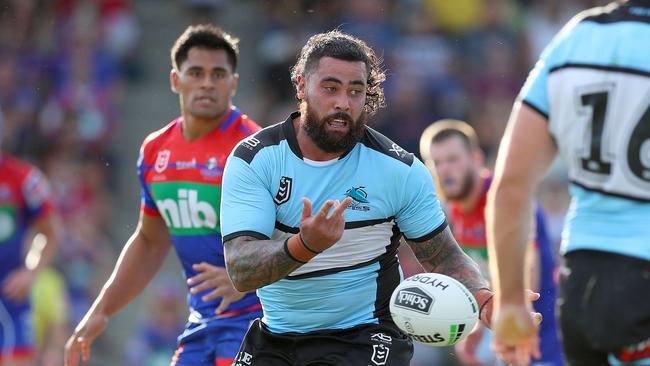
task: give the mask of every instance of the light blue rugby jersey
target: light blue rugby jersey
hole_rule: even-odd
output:
[[[572,200],[563,235],[563,250],[594,249],[650,260],[650,14],[649,1],[631,1],[625,5],[614,4],[586,11],[576,16],[555,38],[543,53],[524,86],[519,96],[522,101],[546,117],[549,122],[549,130],[569,168]]]
[[[401,279],[396,253],[401,235],[416,242],[432,238],[448,225],[435,193],[431,176],[420,161],[378,132],[367,127],[361,140],[349,153],[327,165],[321,166],[303,160],[296,138],[292,120],[300,115],[296,112],[284,122],[266,128],[240,143],[229,158],[223,177],[221,223],[225,241],[241,235],[249,235],[263,239],[283,239],[298,232],[303,197],[310,198],[315,213],[328,199],[342,200],[348,195],[354,200],[346,212],[346,226],[341,240],[283,279],[258,290],[264,313],[264,321],[273,332],[308,332],[317,330],[346,328],[361,324],[390,321],[389,298]]]

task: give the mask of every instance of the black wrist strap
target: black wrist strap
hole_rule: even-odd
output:
[[[312,253],[316,254],[320,254],[321,253],[320,251],[316,251],[309,247],[303,239],[301,234],[299,233],[298,235],[302,245],[309,251]]]
[[[291,237],[289,237],[284,241],[283,248],[288,257],[294,261],[300,263],[304,264],[308,262],[306,262],[299,260],[294,257],[289,250],[288,246],[288,242]],[[480,312],[479,315],[480,317]]]

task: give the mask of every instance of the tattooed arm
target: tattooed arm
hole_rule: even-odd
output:
[[[260,240],[250,236],[240,236],[224,242],[224,248],[227,270],[236,289],[240,291],[250,291],[273,283],[285,277],[294,270],[334,244],[341,238],[345,225],[345,211],[352,199],[348,197],[341,202],[332,200],[326,201],[319,211],[312,215],[312,205],[309,199],[303,197],[303,208],[300,221],[300,232],[285,240]]]
[[[480,318],[488,327],[491,316],[491,299],[493,295],[492,291],[489,289],[488,284],[481,274],[478,265],[468,256],[464,253],[457,243],[448,226],[441,232],[432,238],[421,242],[417,242],[405,240],[412,250],[416,257],[428,272],[435,272],[447,275],[457,280],[465,285],[475,297],[481,311],[479,315]]]
[[[257,289],[275,282],[285,277],[294,270],[300,267],[303,263],[297,261],[291,258],[284,250],[284,240],[260,240],[250,236],[240,236],[224,242],[224,246],[226,265],[228,273],[235,287],[239,291],[249,291]]]

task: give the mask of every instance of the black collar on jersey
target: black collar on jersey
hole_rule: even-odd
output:
[[[293,120],[300,117],[300,112],[295,110],[285,121],[283,125],[283,132],[286,139],[293,153],[300,158],[304,160],[304,157],[300,149],[297,139],[293,124]],[[354,145],[351,149],[347,151],[337,159],[340,160],[346,157],[354,148]]]
[[[641,5],[645,5],[650,6],[650,0],[628,0],[628,1],[624,3],[630,4]]]

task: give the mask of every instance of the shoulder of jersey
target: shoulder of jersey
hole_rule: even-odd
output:
[[[379,132],[369,127],[366,127],[364,134],[361,139],[360,143],[369,148],[403,163],[409,166],[413,165],[414,155],[405,150],[397,144]]]
[[[241,114],[240,119],[241,117],[241,124],[242,128],[240,129],[243,133],[247,135],[247,136],[253,133],[257,132],[261,130],[261,127],[253,120],[247,115],[245,114]]]
[[[623,5],[619,3],[610,3],[610,4],[585,10],[577,14],[573,19],[576,23],[584,21],[590,21],[598,23],[612,23],[624,21],[636,21],[644,23],[650,23],[650,19],[647,15],[650,8],[646,5],[637,6],[635,7],[647,8],[639,14],[639,12],[634,12],[629,10],[632,5]]]
[[[37,169],[36,167],[31,164],[17,158],[13,156],[3,153],[3,159],[5,159],[4,167],[9,170],[9,174],[6,176],[18,178],[20,180],[24,179],[30,172]]]
[[[285,136],[282,130],[283,122],[281,122],[262,129],[250,136],[239,142],[233,151],[233,155],[245,161],[250,164],[254,158],[256,154],[266,147],[277,145],[285,138]]]
[[[171,122],[162,128],[151,133],[145,138],[142,144],[142,149],[146,151],[153,150],[151,149],[160,142],[169,137],[170,137],[176,124],[178,120],[176,119]]]

